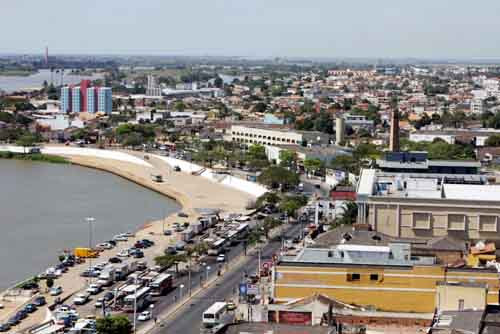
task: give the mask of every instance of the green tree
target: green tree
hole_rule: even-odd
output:
[[[174,106],[174,109],[180,112],[183,112],[186,108],[186,107],[183,101],[177,101]]]
[[[33,135],[28,133],[23,135],[16,141],[16,145],[24,147],[23,148],[24,153],[26,153],[26,147],[30,147],[34,145],[37,141],[37,138]]]
[[[337,225],[350,225],[356,222],[358,212],[358,208],[356,203],[354,202],[348,202],[344,204],[343,208],[344,210],[342,214],[341,218],[336,220]]]
[[[290,187],[294,187],[298,185],[299,181],[299,176],[294,172],[282,167],[276,166],[270,166],[263,171],[258,177],[259,182],[268,186],[272,188],[276,188],[282,185],[282,189],[286,189]]]
[[[280,166],[285,167],[293,167],[296,165],[297,161],[297,153],[291,150],[285,149],[280,151],[279,155],[280,161]]]
[[[494,147],[500,146],[500,135],[493,135],[488,137],[485,143],[486,146],[496,146]]]
[[[132,333],[132,325],[128,317],[121,315],[117,315],[115,316],[111,316],[97,319],[96,325],[97,333],[100,334],[127,334]]]
[[[331,169],[339,170],[355,174],[358,174],[359,172],[360,165],[360,161],[349,155],[339,155],[331,160],[330,165]]]
[[[314,158],[307,158],[304,162],[304,167],[307,172],[311,173],[315,173],[324,168],[324,164],[323,163],[320,159]]]
[[[45,283],[48,291],[50,289],[54,286],[54,279],[49,277],[50,278],[47,278]]]
[[[249,146],[247,154],[250,160],[267,160],[267,156],[265,151],[265,147],[261,145],[257,144],[256,144]]]

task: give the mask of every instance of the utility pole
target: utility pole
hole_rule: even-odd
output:
[[[85,219],[88,224],[89,228],[89,250],[92,250],[92,224],[95,220],[95,218],[91,217],[86,217]],[[91,270],[92,264],[92,257],[90,257],[88,258],[89,262],[89,275]],[[92,277],[90,274],[89,282],[92,282]]]
[[[137,275],[136,278],[134,280],[134,301],[134,308],[133,317],[134,315],[133,324],[133,333],[136,333],[136,329],[137,309]]]
[[[189,287],[188,285],[189,296],[191,297],[191,284],[192,286],[191,281],[191,256],[189,256],[188,261],[188,283]]]

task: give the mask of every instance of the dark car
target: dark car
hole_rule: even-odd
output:
[[[146,245],[141,241],[137,241],[134,245],[134,247],[139,249],[144,248],[146,248]]]
[[[23,319],[27,317],[28,315],[28,314],[25,310],[21,309],[23,310],[19,310],[16,314],[16,315],[19,319]]]
[[[167,236],[172,235],[172,231],[168,229],[163,231],[164,235],[165,235]]]
[[[144,253],[142,251],[138,250],[135,253],[134,251],[133,257],[136,258],[142,258],[144,257]]]
[[[175,247],[169,246],[171,247],[167,247],[164,252],[167,255],[173,255],[177,254],[177,249],[176,251]]]
[[[178,215],[179,217],[188,218],[189,217],[188,214],[187,214],[183,212],[179,212]]]
[[[114,296],[113,292],[109,292],[105,293],[103,297],[105,301],[111,301],[114,297]]]
[[[116,245],[116,241],[114,240],[110,240],[105,243],[107,243],[111,244],[114,248]]]
[[[25,290],[29,290],[38,289],[38,287],[39,287],[37,283],[33,282],[29,282],[25,283],[20,287]]]
[[[143,240],[139,240],[147,247],[153,246],[155,244],[152,240],[146,239],[141,239]]]
[[[45,297],[41,296],[38,297],[37,296],[33,302],[36,306],[42,306],[46,304],[46,302]]]
[[[181,170],[182,169],[178,166],[174,166],[174,171],[176,172],[180,172]]]
[[[5,332],[9,330],[10,330],[11,326],[9,323],[3,323],[5,324],[0,324],[0,332]]]
[[[11,327],[16,325],[20,323],[21,319],[16,315],[14,316],[12,316],[7,322]]]
[[[119,258],[117,257],[113,257],[109,259],[109,262],[112,263],[120,263],[123,261]]]
[[[27,304],[24,308],[24,310],[28,313],[32,313],[36,311],[37,310],[37,306],[35,304],[31,303],[29,304]]]

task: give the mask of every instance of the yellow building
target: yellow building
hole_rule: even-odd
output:
[[[448,268],[435,264],[435,257],[411,257],[409,244],[391,244],[384,246],[343,245],[330,249],[306,248],[297,255],[292,257],[283,256],[273,270],[273,295],[275,302],[282,303],[316,294],[321,294],[347,304],[370,307],[380,311],[431,313],[436,309],[436,294],[438,282],[470,282],[483,283],[488,287],[487,302],[491,304],[498,304],[499,296],[499,276],[495,270],[463,268]]]

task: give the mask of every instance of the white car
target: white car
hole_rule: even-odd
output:
[[[73,298],[73,303],[76,305],[82,305],[86,303],[89,299],[89,298],[88,294],[82,293],[78,293],[74,299]]]
[[[102,308],[104,304],[104,298],[101,297],[100,299],[99,297],[94,305],[95,308]]]
[[[120,234],[113,237],[114,242],[115,241],[128,241],[128,237],[124,235]]]
[[[131,232],[124,232],[126,233],[122,233],[121,235],[127,237],[135,237],[135,234]]]
[[[56,296],[60,295],[63,291],[62,287],[58,286],[56,287],[52,287],[49,292],[51,296]]]
[[[218,254],[216,261],[219,262],[225,262],[225,255],[223,254],[219,255]]]
[[[87,287],[86,292],[92,295],[96,295],[97,294],[101,291],[101,287],[99,285],[95,284],[90,284],[88,288]]]
[[[137,320],[142,321],[146,321],[151,319],[151,312],[149,311],[144,311],[142,312],[138,315],[138,316]]]
[[[117,255],[119,257],[129,257],[129,253],[128,250],[124,250],[120,251]]]
[[[102,250],[106,249],[108,250],[113,248],[113,245],[109,244],[111,243],[101,243],[97,245],[96,246],[97,249],[104,249]]]

